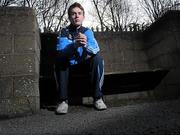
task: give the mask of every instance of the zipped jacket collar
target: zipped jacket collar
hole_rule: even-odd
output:
[[[70,32],[78,32],[76,33],[81,32],[83,31],[83,26],[82,25],[77,27],[71,24],[66,28],[68,28]]]

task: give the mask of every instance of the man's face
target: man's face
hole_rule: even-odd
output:
[[[84,21],[84,16],[83,12],[80,8],[76,7],[72,9],[70,13],[69,19],[71,23],[72,24],[76,26],[78,26],[82,25],[83,19]]]

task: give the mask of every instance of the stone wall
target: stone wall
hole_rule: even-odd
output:
[[[35,14],[33,10],[28,8],[19,8],[15,7],[3,8],[1,6],[0,11],[0,116],[13,116],[30,113],[31,114],[39,109],[39,83],[38,85],[39,76],[40,46],[39,31]]]
[[[147,30],[143,32],[144,40],[144,46],[146,49],[146,51],[150,68],[153,69],[161,68],[171,70],[168,74],[158,87],[153,91],[156,96],[159,97],[166,98],[170,98],[179,97],[180,95],[180,61],[179,63],[180,57],[180,11],[170,11],[172,12],[168,12],[157,21],[153,24]]]

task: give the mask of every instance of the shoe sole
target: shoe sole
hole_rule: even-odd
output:
[[[56,115],[63,115],[67,114],[67,112],[63,112],[59,113],[60,112],[55,112]]]
[[[100,109],[96,107],[93,107],[97,110],[100,111],[107,110],[107,108],[104,108]]]

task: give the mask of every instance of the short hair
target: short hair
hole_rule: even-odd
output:
[[[72,4],[68,9],[68,16],[70,16],[71,10],[76,7],[80,8],[83,12],[83,15],[85,15],[85,12],[83,6],[79,3],[76,2]]]

